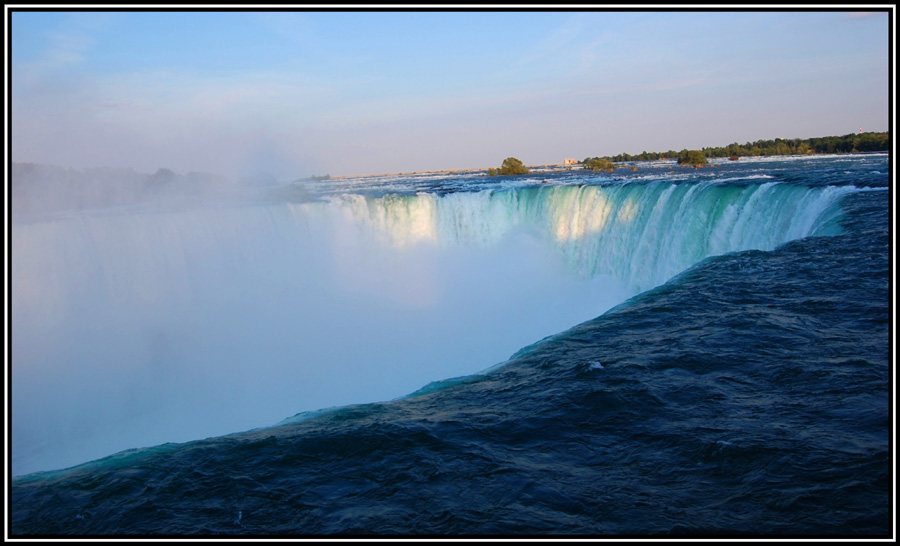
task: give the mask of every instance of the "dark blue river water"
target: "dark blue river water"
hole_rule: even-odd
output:
[[[344,181],[304,189],[314,198],[293,206],[290,225],[270,215],[278,237],[300,225],[315,234],[318,220],[339,209],[360,230],[394,248],[411,243],[491,247],[509,230],[523,230],[548,243],[579,279],[613,279],[623,300],[605,300],[596,315],[523,343],[512,356],[457,376],[439,374],[392,400],[306,408],[298,395],[295,414],[275,426],[121,452],[71,468],[31,473],[27,457],[47,442],[29,444],[41,421],[16,422],[31,406],[16,406],[17,376],[27,390],[36,380],[14,374],[31,353],[13,351],[13,454],[22,446],[10,492],[10,536],[302,536],[779,537],[893,537],[891,282],[891,195],[887,154],[742,160],[700,170],[656,163],[594,175],[578,171],[551,172],[511,179],[440,176]],[[187,263],[173,273],[171,244],[187,244],[182,234],[166,243],[167,258],[144,263],[144,267],[165,268],[165,279],[210,273]],[[38,241],[67,218],[20,225],[21,243]],[[278,278],[279,294],[294,305],[293,280]],[[27,348],[37,334],[15,332],[12,340]],[[204,390],[204,381],[184,382],[178,393]],[[186,288],[207,306],[212,289]],[[179,347],[194,360],[204,353],[187,342]],[[34,313],[18,316],[29,326],[45,320]],[[354,344],[355,330],[347,329],[337,344]],[[88,235],[66,224],[65,232],[83,240]],[[257,360],[265,362],[267,350],[253,345]],[[276,393],[279,375],[263,377]],[[389,382],[404,372],[385,366]],[[56,278],[54,294],[70,291]],[[379,362],[379,353],[367,347],[370,360]],[[32,301],[20,295],[20,311]],[[144,255],[155,256],[151,242]]]

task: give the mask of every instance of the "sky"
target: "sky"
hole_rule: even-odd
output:
[[[777,138],[806,138],[890,129],[891,11],[776,11],[463,11],[171,11],[19,11],[8,5],[11,160],[74,168],[125,167],[150,174],[163,167],[181,174],[197,171],[233,177],[265,173],[284,181],[315,175],[344,175],[499,166],[509,156],[531,165],[617,154],[690,149]]]

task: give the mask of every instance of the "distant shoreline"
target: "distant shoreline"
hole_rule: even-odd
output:
[[[709,159],[722,159],[738,160],[743,157],[772,157],[802,155],[826,155],[831,154],[889,152],[892,146],[890,132],[863,132],[861,127],[860,132],[839,136],[828,136],[803,139],[797,138],[790,139],[778,137],[774,139],[762,139],[742,144],[735,142],[726,146],[706,147],[697,150]],[[615,164],[660,160],[675,159],[679,157],[680,152],[671,150],[664,152],[643,152],[639,154],[630,154],[624,153],[613,156],[605,156],[585,159],[580,161],[575,159],[566,159],[564,163],[525,166],[530,170],[553,169],[561,167],[574,168],[582,168],[591,159],[603,159]],[[468,173],[486,171],[494,168],[465,168],[461,169],[429,170],[388,173],[334,176],[329,178],[339,179],[426,174],[441,174]]]
[[[330,176],[329,179],[366,178],[366,177],[393,176],[425,174],[439,174],[444,173],[449,174],[462,173],[485,172],[491,167],[484,167],[482,168],[468,168],[429,170],[410,171],[387,173],[362,174],[348,175]],[[580,164],[570,165],[563,163],[549,164],[527,165],[529,169],[537,170],[560,167],[580,167]]]
[[[487,172],[489,167],[481,168],[466,168],[410,171],[363,174],[328,176],[329,180],[395,176],[445,174]],[[738,159],[764,157],[783,157],[802,156],[809,157],[831,155],[861,155],[877,153],[890,153],[889,149],[881,151],[839,152],[830,152],[799,154],[779,154],[752,156],[744,156]],[[535,172],[542,172],[546,170],[560,168],[569,168],[575,170],[584,170],[583,164],[579,162],[574,164],[558,163],[527,165],[529,169]],[[675,158],[663,158],[661,159],[638,159],[616,162],[620,164],[627,163],[627,164],[650,161],[675,161]],[[714,157],[713,159],[730,159],[721,157]],[[690,165],[680,165],[680,167],[694,167]]]

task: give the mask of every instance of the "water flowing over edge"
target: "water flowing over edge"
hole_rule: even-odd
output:
[[[245,286],[272,281],[247,264],[276,263],[285,271],[304,268],[303,256],[320,252],[322,240],[329,248],[342,248],[352,258],[375,247],[388,256],[424,248],[491,247],[520,232],[528,233],[552,247],[571,273],[584,278],[607,277],[626,285],[622,298],[653,288],[708,256],[749,249],[770,250],[788,241],[811,235],[826,235],[839,233],[840,197],[858,189],[851,186],[808,187],[752,177],[749,181],[715,180],[688,184],[657,180],[612,184],[552,185],[441,194],[421,192],[411,195],[366,196],[354,194],[333,196],[324,201],[121,214],[116,212],[73,216],[18,226],[13,235],[13,252],[21,257],[12,271],[19,317],[37,320],[71,320],[72,299],[104,300],[121,307],[159,305],[175,299],[211,299],[217,291],[230,286]],[[49,268],[43,260],[28,261],[28,249],[48,241],[57,249]],[[406,392],[415,394],[460,380],[451,375]],[[77,293],[67,286],[73,273],[82,275]],[[220,271],[238,271],[222,284]],[[47,305],[47,288],[55,298]],[[279,279],[286,286],[295,279]]]

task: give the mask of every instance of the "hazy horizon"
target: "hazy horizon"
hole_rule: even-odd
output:
[[[317,178],[328,176],[332,178],[363,178],[369,176],[436,173],[436,174],[470,170],[475,171],[482,169],[486,170],[491,167],[496,167],[502,162],[498,160],[497,164],[485,166],[461,166],[436,169],[421,169],[417,170],[407,169],[395,171],[363,172],[335,175],[329,175],[329,173],[313,174],[277,179],[278,183]],[[66,170],[70,169],[80,173],[86,173],[94,171],[104,171],[108,174],[120,171],[143,177],[148,177],[160,171],[172,170],[165,167],[161,167],[151,170],[137,170],[129,166],[114,167],[106,165],[85,166],[80,168],[70,167],[54,164],[23,161],[15,161],[11,163],[21,165],[35,165],[57,169]],[[188,176],[195,175],[215,177],[223,181],[235,181],[227,176],[207,171],[194,171],[183,172],[172,171],[175,176]],[[252,171],[239,174],[242,178],[261,181],[271,173],[264,170]],[[553,166],[559,166],[564,165],[563,161],[549,163],[524,163],[528,167]],[[766,138],[764,137],[746,142],[737,142],[740,145],[761,141],[781,139],[781,137]],[[663,153],[671,151],[680,151],[685,148],[664,150],[641,150],[651,153]],[[848,135],[820,135],[812,138],[843,137]],[[580,162],[586,158],[572,158]],[[623,152],[637,155],[641,152]],[[705,148],[714,148],[719,146],[712,145]],[[835,152],[840,155],[848,152]],[[870,131],[883,133],[888,131]],[[213,182],[216,178],[208,178]],[[720,145],[725,146],[731,143]]]
[[[187,11],[181,12],[99,11],[10,11],[11,161],[71,168],[130,168],[145,174],[164,168],[180,173],[200,172],[234,177],[266,172],[281,180],[328,174],[332,176],[492,167],[513,155],[527,164],[561,163],[564,159],[718,146],[778,138],[810,138],[889,130],[889,54],[892,47],[888,10],[863,12],[857,6],[846,11],[524,12]]]

